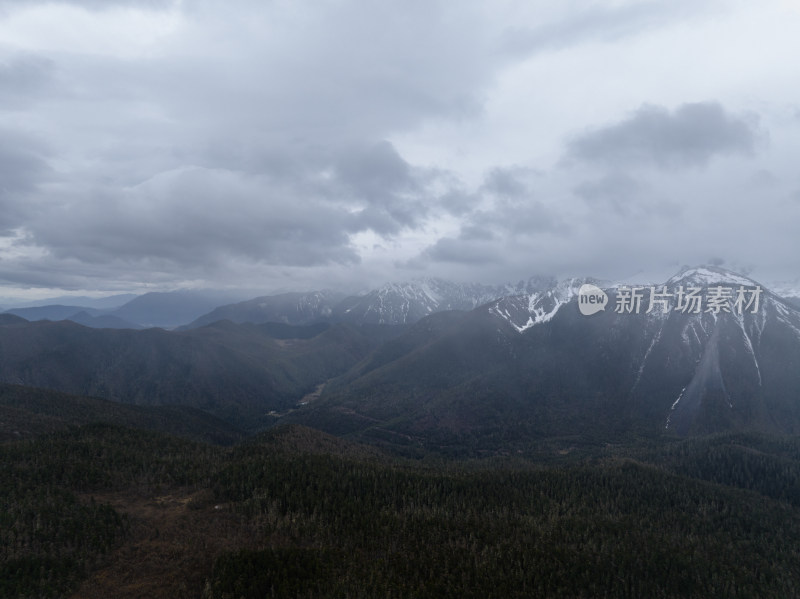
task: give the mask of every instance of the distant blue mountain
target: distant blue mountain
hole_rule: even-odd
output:
[[[15,308],[7,311],[7,313],[16,315],[30,321],[47,320],[56,321],[69,319],[77,313],[84,312],[89,316],[95,316],[102,313],[101,311],[84,306],[68,305],[48,305],[44,306],[23,308]]]
[[[172,328],[189,323],[219,306],[244,299],[240,292],[226,292],[207,290],[180,290],[171,292],[151,292],[137,297],[109,313],[117,318],[146,327]]]
[[[71,296],[61,296],[21,302],[16,302],[10,301],[6,303],[8,311],[15,309],[50,306],[55,305],[76,306],[98,310],[113,310],[136,298],[136,294],[127,293],[129,294],[119,294],[105,297]]]

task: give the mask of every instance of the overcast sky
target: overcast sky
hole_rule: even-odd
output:
[[[766,281],[800,277],[800,4],[799,0],[529,1],[348,1],[80,0],[56,2],[0,0],[0,296],[240,286],[265,290],[359,286],[426,276],[500,283],[537,274],[666,278],[682,265],[718,261]]]

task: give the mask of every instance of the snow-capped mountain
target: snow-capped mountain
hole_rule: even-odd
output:
[[[667,311],[655,310],[649,316],[642,332],[647,346],[639,360],[636,380],[631,392],[636,402],[654,398],[672,399],[664,420],[664,427],[685,435],[696,430],[750,426],[783,429],[789,422],[781,422],[783,414],[794,411],[800,395],[800,312],[783,299],[753,280],[722,269],[704,267],[686,270],[667,281],[666,290],[676,298]],[[678,293],[693,288],[701,291],[696,295],[705,300],[705,306],[696,311],[680,310]],[[715,303],[714,298],[724,294],[720,290],[731,290],[730,294]]]
[[[477,283],[458,283],[436,278],[426,278],[403,282],[391,282],[360,295],[347,296],[333,291],[318,291],[264,296],[243,302],[221,306],[199,318],[185,328],[194,328],[225,319],[238,323],[282,322],[289,324],[307,324],[315,322],[346,322],[357,324],[410,325],[431,314],[451,310],[469,311],[486,304],[491,304],[491,309],[520,332],[550,320],[565,306],[574,301],[582,284],[590,283],[604,289],[612,295],[622,286],[590,278],[575,278],[558,281],[552,277],[537,276],[514,284],[492,285]],[[723,282],[733,286],[756,284],[748,278],[714,267],[699,267],[679,274],[657,287],[661,289],[665,284],[670,290],[680,280],[687,286],[706,287]]]
[[[433,429],[459,435],[516,427],[518,434],[576,434],[584,430],[603,435],[637,428],[682,435],[744,429],[800,434],[800,311],[752,279],[713,266],[685,269],[662,284],[640,288],[606,285],[590,279],[567,280],[546,289],[495,300],[464,314],[433,314],[381,349],[372,360],[330,387],[307,422],[324,428],[328,414],[335,414],[338,428],[356,433],[362,424],[373,434],[383,426],[388,434],[412,435]],[[605,309],[586,317],[579,309],[578,289],[587,282],[604,289],[609,298]]]
[[[538,293],[554,284],[554,279],[546,277],[533,277],[526,281],[522,281],[515,285],[492,286],[475,283],[456,283],[436,278],[422,279],[410,282],[386,284],[364,295],[347,298],[334,310],[334,318],[347,321],[378,324],[411,324],[430,314],[450,310],[470,310],[511,293]]]
[[[590,284],[604,290],[612,298],[606,309],[615,311],[617,304],[625,304],[620,312],[642,312],[651,317],[665,316],[672,309],[680,310],[680,306],[675,306],[676,301],[691,304],[687,307],[701,306],[710,294],[715,297],[714,289],[721,286],[725,297],[713,300],[718,303],[723,299],[727,300],[725,309],[719,310],[728,313],[738,297],[742,303],[751,301],[751,290],[760,289],[759,299],[765,288],[755,281],[744,276],[713,266],[686,268],[660,285],[622,285],[591,278],[573,278],[564,280],[544,289],[497,299],[489,309],[509,323],[520,333],[535,325],[550,321],[561,308],[577,301],[578,292],[583,285]],[[623,294],[628,294],[628,301],[616,300]],[[739,288],[747,291],[739,298]],[[773,298],[779,297],[770,291],[769,296]],[[651,298],[654,303],[650,308]]]
[[[776,423],[777,415],[766,408],[763,401],[783,403],[787,394],[800,398],[800,378],[785,377],[782,368],[792,369],[787,360],[800,372],[800,312],[788,302],[750,278],[716,267],[705,266],[685,269],[660,285],[645,287],[605,286],[609,301],[605,311],[596,317],[605,323],[603,332],[608,337],[591,340],[602,348],[609,338],[626,338],[630,343],[633,380],[627,393],[635,404],[657,404],[662,406],[663,426],[685,435],[696,427],[711,428],[735,421],[742,426],[757,416],[759,421]],[[562,309],[577,313],[578,290],[586,281],[602,287],[596,280],[569,280],[541,293],[501,299],[488,309],[519,333],[552,320]],[[770,375],[765,382],[761,362],[767,362]],[[588,328],[589,323],[577,320],[576,328]],[[708,422],[712,411],[719,422]],[[668,410],[663,410],[666,400],[670,400]],[[775,363],[783,365],[775,371]]]

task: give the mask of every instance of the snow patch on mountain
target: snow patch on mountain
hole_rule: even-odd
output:
[[[653,349],[659,342],[663,333],[667,315],[660,312],[656,313],[652,313],[658,318],[660,314],[660,325],[657,331],[653,337],[642,359],[638,370],[636,379],[631,390],[635,390],[641,379],[647,360]]]
[[[670,410],[670,414],[668,415],[666,420],[665,429],[669,429],[671,422],[671,414],[676,408],[680,402],[686,390],[686,387],[683,387],[680,394],[671,406]]]
[[[738,313],[734,313],[734,316],[743,336],[745,346],[753,360],[758,377],[758,385],[761,386],[762,384],[761,372],[760,368],[752,340],[746,329],[746,326],[744,320],[744,314]]]
[[[556,316],[563,306],[567,305],[575,299],[581,286],[586,283],[597,284],[601,282],[592,279],[580,278],[571,278],[556,284],[547,289],[523,295],[502,298],[494,302],[490,307],[490,311],[508,322],[517,332],[522,333],[534,326],[548,322]]]

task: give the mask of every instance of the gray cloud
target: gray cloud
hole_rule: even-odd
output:
[[[219,168],[268,177],[272,184],[279,183],[297,199],[320,198],[345,208],[352,214],[356,230],[370,229],[381,234],[392,235],[406,228],[415,228],[424,220],[434,205],[448,205],[455,200],[449,197],[434,198],[427,188],[439,178],[445,177],[447,173],[411,166],[389,141],[363,141],[347,143],[290,144],[277,149],[265,144],[240,144],[211,145],[196,153],[193,161],[212,169]]]
[[[11,231],[20,225],[34,208],[28,194],[36,189],[38,185],[52,177],[52,172],[45,158],[47,150],[43,144],[30,136],[11,130],[0,130],[0,235],[11,235]]]
[[[776,175],[767,169],[756,169],[748,178],[747,184],[754,189],[772,188],[779,184],[780,182]]]
[[[599,179],[584,182],[575,187],[575,192],[586,201],[594,204],[601,203],[620,213],[625,213],[629,211],[631,203],[640,198],[645,186],[637,180],[623,173],[611,173]]]
[[[521,197],[529,193],[528,185],[523,180],[525,176],[529,174],[529,170],[519,167],[514,167],[508,168],[498,167],[491,170],[487,176],[483,185],[484,190],[498,195],[510,197]]]
[[[395,193],[410,193],[419,191],[417,184],[411,174],[411,166],[401,158],[391,143],[384,141],[366,146],[356,146],[352,151],[344,153],[337,162],[336,169],[341,182],[358,195],[365,198],[382,200],[388,195]]]
[[[624,173],[613,172],[607,174],[600,178],[585,181],[576,186],[575,193],[584,200],[593,210],[610,212],[620,217],[637,219],[655,216],[659,218],[674,219],[681,211],[681,206],[676,202],[662,197],[647,184]]]
[[[531,235],[546,231],[553,232],[565,230],[566,224],[560,216],[550,197],[546,198],[543,192],[537,192],[533,187],[533,182],[541,180],[541,173],[531,168],[515,166],[511,167],[498,167],[490,169],[478,191],[492,198],[491,207],[475,210],[465,222],[464,228],[492,229],[498,236],[505,237],[509,235]]]
[[[577,137],[568,144],[567,158],[618,166],[646,164],[668,169],[705,166],[713,157],[727,155],[752,155],[755,151],[759,134],[756,124],[746,118],[730,114],[717,102],[683,104],[672,113],[662,106],[644,105],[623,121],[591,131]]]
[[[439,196],[437,200],[440,207],[448,213],[455,216],[463,216],[471,212],[479,203],[481,199],[480,193],[466,190],[461,187],[459,183],[454,183],[446,192]]]
[[[483,265],[516,263],[514,246],[523,250],[539,238],[566,234],[569,230],[559,215],[536,200],[523,203],[519,202],[505,202],[497,205],[491,210],[474,212],[462,225],[457,235],[439,238],[436,242],[422,250],[411,263],[417,265],[428,263],[451,263],[476,266]]]
[[[5,193],[12,192],[30,191],[51,172],[46,160],[47,149],[45,145],[31,136],[16,131],[0,129],[0,190]]]
[[[496,240],[497,236],[491,227],[481,226],[483,225],[472,223],[463,225],[459,233],[458,239],[466,241],[489,241]]]
[[[550,49],[559,49],[576,44],[592,41],[614,42],[629,36],[641,35],[653,29],[675,21],[681,20],[705,8],[700,2],[670,1],[668,2],[647,2],[623,3],[613,6],[589,6],[586,10],[573,12],[555,21],[544,24],[534,28],[515,26],[508,29],[504,38],[504,46],[508,51],[524,53],[530,53]]]
[[[362,260],[351,244],[351,235],[370,230],[384,236],[421,225],[428,211],[435,208],[439,199],[425,189],[436,177],[409,165],[388,142],[342,147],[336,152],[317,150],[309,154],[285,155],[279,163],[263,163],[260,173],[201,167],[183,167],[161,173],[141,183],[127,187],[93,186],[68,197],[53,197],[48,210],[25,220],[27,237],[18,245],[46,249],[54,260],[71,260],[81,264],[99,266],[119,259],[133,268],[145,270],[148,263],[159,263],[161,269],[212,273],[235,261],[296,267],[357,264]]]
[[[494,70],[493,60],[484,54],[484,44],[466,28],[477,16],[441,3],[366,5],[347,2],[306,11],[252,2],[233,6],[225,19],[215,3],[189,2],[184,8],[192,21],[172,42],[178,50],[154,60],[117,60],[112,56],[60,55],[56,63],[65,85],[51,92],[47,112],[61,163],[82,165],[66,174],[68,184],[48,198],[52,210],[27,224],[31,246],[93,265],[117,255],[132,262],[163,259],[182,269],[207,261],[259,260],[273,265],[352,264],[360,260],[350,244],[350,235],[368,230],[387,237],[420,227],[435,211],[459,211],[469,198],[446,185],[429,189],[440,177],[434,169],[411,166],[384,137],[431,117],[457,118],[477,108],[479,91]],[[182,183],[168,193],[149,190],[154,182],[178,177]],[[234,179],[234,192],[208,180],[213,177]],[[266,35],[245,33],[248,43],[241,44],[243,24]],[[239,180],[248,180],[248,189],[235,191]],[[92,3],[73,3],[88,8],[99,8]],[[461,23],[455,28],[451,22],[455,13]]]
[[[43,57],[28,53],[16,53],[5,59],[0,61],[0,107],[13,110],[20,109],[28,105],[44,92],[48,91],[53,82],[53,78],[55,69],[52,61]]]
[[[526,236],[543,232],[563,232],[569,227],[561,217],[558,211],[549,207],[542,202],[534,200],[525,200],[523,201],[505,201],[497,203],[491,212],[477,212],[474,217],[474,222],[481,223],[489,226],[493,226],[501,233]]]
[[[455,9],[443,3],[365,5],[351,1],[306,11],[254,2],[223,9],[212,2],[193,1],[180,4],[188,21],[170,41],[172,50],[152,61],[148,56],[120,59],[111,54],[63,53],[41,60],[18,60],[0,73],[15,94],[0,95],[0,110],[23,92],[28,106],[45,99],[34,118],[46,126],[54,151],[49,160],[60,165],[62,182],[45,196],[47,208],[29,216],[22,194],[44,180],[48,163],[27,161],[21,152],[0,153],[9,170],[7,183],[20,193],[2,198],[4,235],[23,222],[25,235],[3,259],[22,261],[21,255],[37,256],[42,268],[52,273],[56,262],[94,277],[117,276],[121,263],[146,278],[149,264],[182,277],[191,270],[205,276],[241,262],[292,267],[357,264],[362,260],[350,237],[366,230],[388,238],[421,227],[433,214],[460,211],[469,198],[441,180],[447,173],[409,164],[385,137],[431,117],[457,118],[478,108],[478,93],[495,68],[479,39],[450,22]],[[92,10],[129,6],[125,3],[66,2]],[[7,275],[31,279],[36,260],[21,269],[6,269]],[[460,26],[477,17],[458,9]],[[146,9],[177,7],[175,3],[153,2]],[[0,5],[10,11],[24,5],[8,2]],[[60,85],[50,85],[57,70]]]
[[[509,258],[503,249],[514,246],[524,247],[538,236],[561,235],[568,231],[569,227],[555,208],[536,198],[530,187],[530,179],[539,178],[541,174],[528,168],[516,167],[497,167],[489,170],[475,194],[477,207],[463,217],[458,234],[441,238],[421,251],[411,264],[416,266],[427,263],[459,264],[465,266],[498,265]],[[477,206],[489,202],[485,208]]]
[[[28,229],[36,243],[45,246],[55,257],[75,259],[90,264],[102,264],[109,255],[133,262],[157,259],[171,262],[178,268],[195,268],[203,265],[224,267],[226,259],[238,256],[252,261],[293,266],[358,262],[358,257],[349,246],[347,231],[355,229],[354,220],[349,214],[323,201],[306,200],[301,204],[278,186],[270,191],[269,181],[229,171],[213,171],[195,168],[166,173],[142,184],[122,191],[105,189],[92,190],[92,199],[61,204],[45,217],[29,220]]]
[[[452,263],[470,266],[484,266],[498,263],[500,259],[497,253],[497,244],[488,244],[476,239],[463,239],[443,238],[424,250],[418,260],[423,263],[427,261],[442,263]]]
[[[149,9],[162,9],[167,8],[176,4],[176,0],[0,0],[0,11],[16,9],[22,7],[26,8],[35,5],[59,4],[70,5],[95,11],[108,10],[122,7],[126,8]]]
[[[797,187],[793,157],[800,147],[785,100],[799,95],[785,50],[797,44],[777,28],[761,31],[746,3],[623,0],[602,6],[597,3],[394,2],[367,3],[345,0],[308,6],[263,2],[88,0],[41,1],[0,0],[0,247],[0,279],[18,285],[127,289],[143,285],[236,284],[312,288],[336,281],[364,282],[406,276],[395,267],[413,267],[430,274],[475,279],[516,279],[534,272],[607,276],[646,268],[648,263],[697,263],[717,254],[732,263],[781,261],[796,270]],[[638,105],[647,97],[653,102],[614,122],[596,119]],[[749,60],[742,36],[759,45],[759,60]],[[720,101],[680,105],[699,94]],[[757,109],[760,121],[737,111]],[[723,157],[749,157],[747,165]]]
[[[154,66],[117,75],[129,85],[132,74],[148,93],[155,93],[165,114],[190,127],[189,137],[201,131],[205,139],[230,141],[233,132],[240,141],[259,140],[278,147],[282,145],[377,142],[432,117],[454,119],[480,111],[480,91],[490,80],[502,58],[488,53],[488,41],[472,33],[479,25],[480,16],[471,4],[455,6],[445,2],[369,3],[346,1],[334,5],[322,4],[309,11],[292,10],[291,5],[248,4],[222,19],[213,3],[194,5],[190,12],[198,27],[180,41],[193,47],[194,54],[168,58]],[[238,46],[233,54],[217,54],[214,43],[225,44],[241,36],[243,28],[264,33],[247,37],[247,49]]]
[[[364,206],[359,215],[362,226],[384,234],[396,233],[403,227],[414,227],[426,216],[428,206],[421,200],[424,195],[421,173],[416,173],[408,163],[401,157],[390,143],[384,142],[357,146],[341,152],[334,165],[336,179],[341,188],[345,200],[359,200]]]

